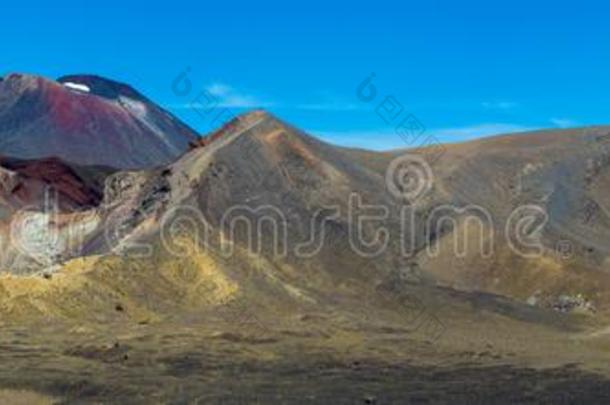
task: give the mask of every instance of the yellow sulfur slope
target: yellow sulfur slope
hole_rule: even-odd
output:
[[[123,317],[149,321],[154,320],[164,312],[177,306],[192,308],[217,305],[229,299],[237,293],[238,286],[227,277],[212,257],[200,250],[188,238],[175,241],[189,253],[178,258],[156,249],[150,257],[93,256],[75,259],[68,262],[48,279],[40,275],[28,276],[0,275],[0,315],[3,321],[54,318],[103,321]]]

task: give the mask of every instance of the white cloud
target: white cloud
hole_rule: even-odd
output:
[[[463,127],[434,129],[429,131],[429,132],[445,142],[450,142],[473,139],[487,136],[532,131],[539,128],[516,124],[502,123],[485,123],[476,125]]]
[[[514,108],[518,106],[518,103],[510,101],[488,101],[480,103],[485,109],[494,110],[508,110]]]
[[[229,86],[222,83],[214,83],[206,87],[206,90],[211,94],[219,97],[223,97],[235,92],[234,91],[233,88]]]
[[[351,102],[344,98],[323,94],[318,101],[290,104],[277,103],[266,100],[252,94],[248,94],[238,90],[231,86],[221,82],[215,82],[204,88],[208,97],[213,96],[217,102],[216,107],[225,108],[264,108],[273,107],[287,109],[313,111],[328,111],[332,112],[353,111],[361,110],[366,107],[361,103],[357,103]],[[178,109],[203,108],[210,108],[211,102],[204,96],[200,97],[205,101],[201,103],[195,102],[174,105],[170,105],[169,108]]]
[[[361,110],[367,107],[363,102],[355,102],[352,98],[339,95],[331,91],[324,90],[314,92],[313,96],[306,102],[298,103],[294,105],[294,108],[299,110],[320,111],[340,112],[345,111],[354,111]]]
[[[575,121],[570,119],[562,118],[552,118],[551,117],[550,122],[557,127],[561,128],[565,128],[574,127],[578,125],[579,124]]]
[[[337,100],[335,101],[324,102],[318,103],[304,104],[300,104],[295,107],[298,109],[304,110],[319,111],[353,111],[357,110],[362,109],[362,105],[354,103],[349,103]]]
[[[218,107],[231,108],[258,108],[269,107],[273,105],[273,103],[262,100],[253,95],[245,94],[226,84],[217,82],[206,87],[206,90],[212,95],[218,98]]]
[[[501,123],[488,123],[471,126],[450,128],[443,128],[427,130],[413,145],[407,145],[395,131],[386,129],[357,131],[331,131],[313,130],[307,131],[311,134],[331,143],[343,146],[360,148],[374,150],[382,150],[401,149],[418,146],[418,142],[433,142],[427,137],[434,136],[438,142],[445,143],[450,143],[466,141],[489,136],[504,134],[532,131],[538,128],[515,124]]]
[[[266,108],[276,105],[272,102],[261,99],[255,95],[247,94],[239,91],[233,87],[223,83],[217,82],[209,85],[204,88],[208,95],[202,95],[201,98],[205,102],[191,102],[183,104],[171,105],[170,108],[177,109],[210,108],[213,106],[215,108]],[[209,99],[216,100],[213,102]]]
[[[387,150],[406,147],[401,139],[395,132],[386,130],[346,131],[333,131],[309,130],[307,132],[327,142],[341,146],[359,148],[373,150]]]

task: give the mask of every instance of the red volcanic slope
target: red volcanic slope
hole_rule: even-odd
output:
[[[53,194],[47,195],[59,204],[58,208],[67,211],[81,210],[99,205],[103,197],[104,179],[115,170],[98,166],[79,167],[67,164],[56,158],[49,158],[37,160],[21,160],[12,158],[0,157],[0,200],[3,204],[17,209],[25,207],[42,207],[45,202],[46,194],[50,190],[54,190]]]
[[[197,134],[175,117],[127,85],[115,82],[96,76],[67,76],[55,81],[30,75],[12,74],[0,82],[0,154],[7,156],[28,159],[58,157],[65,161],[85,165],[101,165],[125,169],[138,169],[168,164],[187,150],[189,143],[198,139]]]

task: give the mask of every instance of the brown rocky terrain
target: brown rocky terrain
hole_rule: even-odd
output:
[[[4,273],[0,278],[1,342],[0,382],[6,389],[4,395],[44,395],[50,401],[201,403],[402,403],[410,401],[481,403],[608,401],[608,231],[608,128],[601,127],[511,135],[443,147],[441,155],[421,149],[380,153],[340,148],[324,143],[260,110],[240,117],[195,143],[174,162],[152,169],[121,171],[70,165],[59,161],[5,161],[7,193],[13,193],[19,180],[58,190],[62,207],[56,215],[40,206],[19,211],[20,204],[33,198],[15,197],[3,228]],[[411,196],[408,188],[423,179],[404,171],[396,184],[388,173],[396,158],[406,154],[425,166],[423,191]],[[453,207],[445,224],[436,217],[439,207]],[[515,220],[514,211],[533,206],[540,211],[526,211]],[[19,234],[9,233],[16,218],[21,225]],[[373,215],[374,219],[358,223],[362,215]]]

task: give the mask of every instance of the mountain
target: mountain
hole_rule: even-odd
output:
[[[192,143],[189,149],[166,165],[130,170],[80,165],[61,159],[0,159],[0,201],[4,206],[0,223],[0,315],[6,340],[19,345],[20,352],[1,351],[0,381],[72,400],[144,402],[153,396],[163,402],[219,402],[235,394],[264,393],[255,401],[297,403],[304,397],[324,404],[343,397],[350,403],[402,403],[421,399],[421,392],[433,393],[438,400],[488,403],[497,400],[498,379],[512,402],[526,402],[536,397],[555,402],[581,396],[583,387],[604,400],[609,384],[603,368],[609,359],[606,348],[610,277],[607,271],[609,250],[610,128],[601,127],[507,135],[460,144],[384,152],[345,149],[321,141],[265,111],[251,111]],[[119,94],[138,99],[123,88],[70,77],[105,100]],[[271,387],[280,383],[286,390],[276,395]],[[10,373],[15,363],[28,372]],[[455,388],[457,378],[468,388]]]
[[[566,297],[584,296],[598,308],[609,305],[610,276],[606,271],[610,249],[610,207],[607,197],[610,186],[610,128],[602,127],[508,135],[456,145],[443,145],[442,154],[435,154],[424,148],[386,153],[365,152],[339,148],[320,141],[266,113],[257,111],[244,116],[204,138],[203,146],[190,151],[163,171],[148,178],[136,205],[163,220],[186,207],[200,214],[205,220],[210,250],[218,249],[224,237],[251,251],[251,236],[243,229],[226,227],[232,218],[226,214],[233,207],[257,224],[266,216],[273,216],[286,225],[286,256],[278,257],[272,229],[259,231],[260,245],[253,249],[273,262],[324,273],[329,279],[371,282],[406,270],[438,284],[469,291],[485,291],[552,308]],[[418,199],[410,204],[388,186],[387,168],[403,155],[420,157],[429,168],[428,187]],[[299,246],[315,236],[320,243],[315,255],[299,254]],[[160,224],[148,221],[146,227],[148,234],[160,234]],[[386,216],[357,224],[358,215]],[[372,243],[386,231],[387,247]],[[152,214],[135,215],[142,222]],[[401,217],[401,208],[409,207],[408,213]]]
[[[610,252],[610,207],[606,198],[609,182],[610,129],[604,127],[510,135],[444,147],[433,162],[427,148],[381,153],[339,148],[318,140],[263,111],[255,111],[239,117],[200,140],[195,147],[169,165],[151,170],[106,174],[103,196],[98,205],[78,210],[76,216],[89,223],[95,217],[96,226],[82,226],[76,218],[70,226],[87,232],[77,237],[84,240],[81,251],[50,252],[43,267],[75,256],[117,253],[128,256],[132,246],[151,243],[171,257],[171,241],[176,223],[186,222],[190,233],[179,237],[194,240],[217,259],[223,259],[225,250],[248,252],[270,263],[316,273],[316,277],[300,279],[301,288],[320,290],[323,284],[308,285],[319,276],[324,279],[326,294],[344,283],[356,295],[367,285],[406,273],[420,280],[466,291],[484,291],[553,309],[565,297],[585,296],[589,307],[605,307],[609,302],[610,277],[605,270]],[[417,201],[407,202],[387,182],[402,181],[387,177],[386,169],[403,156],[416,157],[415,163],[428,166],[429,184]],[[15,267],[13,272],[32,271],[38,266]],[[233,226],[246,218],[247,226]],[[247,267],[252,259],[242,258]],[[374,218],[359,222],[368,215]]]
[[[164,165],[174,160],[188,148],[188,144],[198,138],[197,134],[178,119],[129,86],[97,76],[81,75],[65,76],[55,81],[36,76],[14,73],[6,76],[0,83],[0,154],[16,158],[29,159],[56,157],[68,162],[83,165],[96,165],[127,169],[138,169]]]
[[[482,208],[489,216],[482,227],[461,221],[465,216],[456,215],[458,223],[453,230],[436,236],[435,244],[440,247],[437,256],[422,251],[415,254],[422,271],[434,275],[439,282],[461,289],[493,292],[551,308],[559,306],[569,297],[582,296],[599,308],[606,308],[609,303],[610,275],[608,271],[610,246],[610,127],[589,127],[579,129],[551,130],[495,137],[456,145],[446,145],[444,155],[434,167],[434,186],[429,198],[436,200],[432,206],[442,203],[460,207],[469,205]],[[484,258],[476,239],[480,227],[486,238],[495,244],[493,255]],[[463,239],[473,241],[458,258],[451,247],[460,231]],[[525,214],[531,221],[518,217],[518,213]]]

